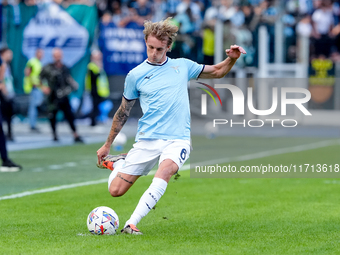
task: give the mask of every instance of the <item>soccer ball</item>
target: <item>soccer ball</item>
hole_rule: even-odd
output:
[[[89,230],[92,234],[99,235],[114,235],[119,227],[119,220],[118,216],[115,212],[115,211],[108,207],[104,206],[100,206],[91,211],[87,218],[87,226]]]

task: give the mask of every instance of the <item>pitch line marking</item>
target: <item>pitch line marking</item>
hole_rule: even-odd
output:
[[[94,181],[89,181],[80,183],[76,183],[65,185],[57,186],[49,188],[41,189],[37,190],[29,191],[24,192],[0,197],[0,200],[12,199],[19,198],[31,195],[45,193],[57,191],[67,189],[78,187],[86,186],[91,185],[98,184],[102,183],[107,182],[107,178],[103,179],[102,179]]]
[[[255,159],[276,155],[293,152],[299,152],[314,149],[325,147],[333,145],[340,145],[340,139],[337,140],[329,140],[303,145],[273,150],[260,152],[258,153],[250,154],[237,157],[226,158],[217,160],[198,163],[202,165],[207,164],[213,164],[233,162]],[[0,197],[0,200],[14,199],[36,194],[52,192],[67,189],[104,183],[108,180],[107,178],[98,180],[76,183],[65,185],[57,186],[49,188],[23,192],[5,196]],[[186,164],[178,171],[184,171],[190,169],[190,164]],[[149,175],[153,174],[157,171],[153,170],[154,171],[150,171]]]
[[[50,170],[58,170],[66,168],[75,167],[79,165],[87,165],[91,163],[89,160],[84,160],[86,161],[74,162],[67,162],[62,164],[50,165],[46,166],[46,169],[41,168],[41,167],[34,168],[33,167],[32,172],[42,172],[49,169]]]

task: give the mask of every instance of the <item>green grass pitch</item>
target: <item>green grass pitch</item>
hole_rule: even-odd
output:
[[[90,211],[98,206],[108,206],[114,209],[120,217],[120,229],[133,211],[140,197],[152,181],[152,176],[142,177],[135,184],[123,197],[111,198],[107,190],[107,183],[79,187],[0,201],[0,254],[236,254],[340,254],[340,179],[305,178],[301,179],[275,178],[214,179],[190,178],[190,171],[182,171],[178,180],[171,179],[165,194],[156,206],[138,225],[144,236],[134,236],[118,234],[113,236],[94,236],[87,231],[86,218]],[[0,173],[0,197],[25,191],[107,178],[110,172],[95,168],[96,151],[101,144],[92,144],[14,152],[10,153],[12,158],[24,165],[25,169],[19,173]],[[329,164],[340,163],[339,157],[340,145],[333,145],[327,147],[279,155],[242,162],[233,162],[234,165],[285,162],[300,164],[317,162],[318,158]],[[225,138],[233,143],[239,138]],[[248,147],[243,138],[242,146]],[[125,148],[131,147],[131,140]],[[299,142],[309,143],[308,139]],[[249,140],[254,143],[255,138]]]

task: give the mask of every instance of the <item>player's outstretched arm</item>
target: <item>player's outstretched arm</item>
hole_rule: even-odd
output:
[[[102,158],[108,155],[110,151],[110,148],[115,138],[121,130],[128,118],[131,110],[136,100],[128,100],[124,98],[126,97],[122,97],[122,102],[119,108],[115,114],[113,118],[111,129],[108,137],[106,141],[102,147],[97,151],[98,163],[99,165],[102,159]]]
[[[231,69],[241,55],[242,54],[246,54],[246,52],[242,47],[235,45],[231,45],[230,49],[225,50],[228,57],[223,61],[217,64],[213,65],[206,65],[199,78],[208,79],[223,78]]]

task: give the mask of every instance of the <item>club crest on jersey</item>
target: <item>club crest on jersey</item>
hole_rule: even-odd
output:
[[[176,73],[180,73],[179,68],[179,66],[171,66],[173,67],[170,67],[174,69]]]

